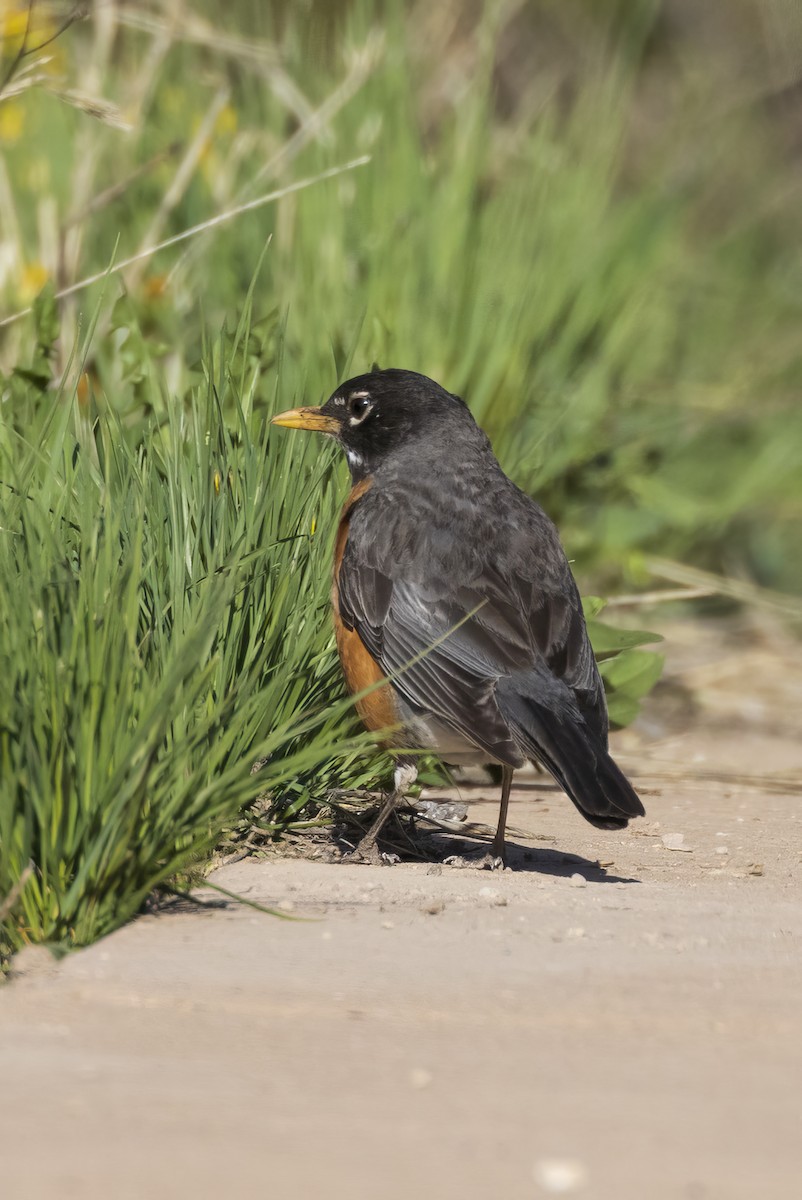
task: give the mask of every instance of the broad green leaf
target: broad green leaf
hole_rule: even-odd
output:
[[[650,691],[660,677],[664,663],[664,657],[660,654],[639,650],[626,650],[614,658],[601,663],[600,670],[607,688],[617,693],[622,693],[639,700]]]
[[[639,630],[633,630],[618,628],[594,619],[587,620],[587,626],[592,646],[598,659],[646,644],[662,641],[662,636],[656,633]]]

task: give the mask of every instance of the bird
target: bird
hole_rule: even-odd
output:
[[[414,370],[374,369],[340,384],[323,406],[294,408],[271,418],[274,425],[319,432],[335,440],[344,452],[352,479],[335,538],[331,599],[336,643],[345,679],[361,720],[395,756],[394,788],[356,848],[357,859],[379,861],[378,838],[387,819],[415,782],[421,751],[435,752],[446,764],[494,764],[502,769],[498,828],[481,865],[504,866],[508,807],[514,772],[530,762],[548,771],[587,821],[603,830],[620,830],[645,810],[633,787],[609,753],[605,693],[586,628],[579,592],[556,527],[541,507],[509,479],[464,400]]]

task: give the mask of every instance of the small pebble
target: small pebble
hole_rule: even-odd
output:
[[[579,1190],[587,1183],[587,1172],[583,1164],[574,1160],[544,1159],[536,1163],[534,1169],[534,1177],[536,1182],[544,1192],[553,1195],[566,1195]]]
[[[719,855],[728,855],[729,853],[728,847],[724,846],[717,847],[715,852]]]
[[[750,876],[763,876],[764,872],[764,867],[762,863],[750,863],[747,869]]]
[[[575,872],[570,877],[569,883],[572,887],[579,888],[583,888],[587,886],[587,880],[581,873]]]
[[[393,929],[395,924],[391,921],[383,921],[381,927],[385,929]]]
[[[443,900],[433,900],[422,908],[422,912],[429,915],[438,915],[444,911],[446,906]]]
[[[663,847],[671,851],[692,852],[692,846],[685,844],[685,835],[681,833],[669,833],[662,835],[661,840]]]
[[[478,896],[490,904],[497,906],[507,906],[507,898],[497,889],[485,886],[479,889]]]

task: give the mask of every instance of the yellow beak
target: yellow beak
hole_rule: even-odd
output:
[[[272,418],[271,424],[293,428],[335,434],[339,432],[340,426],[336,419],[323,413],[320,408],[312,407],[303,407],[281,413]]]

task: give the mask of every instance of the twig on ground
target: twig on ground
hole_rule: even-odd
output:
[[[211,882],[203,879],[199,886],[208,888],[231,900],[265,914],[277,917],[286,920],[309,920],[315,918],[308,918],[298,917],[278,909],[266,906]]]

